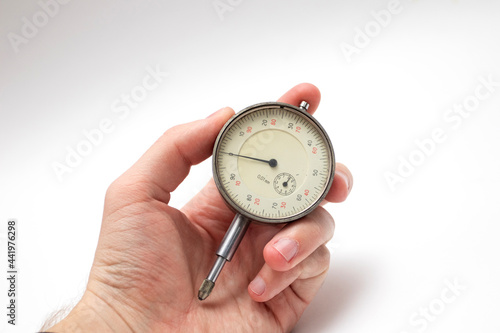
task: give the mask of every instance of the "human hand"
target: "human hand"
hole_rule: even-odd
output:
[[[329,265],[329,252],[325,245],[333,236],[334,220],[324,208],[319,207],[306,217],[287,225],[251,225],[231,262],[226,265],[219,278],[220,284],[206,301],[200,302],[197,297],[199,287],[215,258],[215,252],[234,216],[233,212],[227,207],[212,180],[181,211],[168,205],[172,193],[188,174],[191,165],[198,164],[210,156],[215,139],[223,125],[235,112],[225,107],[206,119],[174,127],[166,132],[132,167],[110,185],[106,195],[101,231],[86,290],[81,300],[66,318],[48,331],[59,332],[97,331],[102,332],[158,332],[171,331],[194,332],[237,332],[242,331],[279,332],[291,330],[324,281]],[[289,91],[278,101],[296,105],[305,100],[310,104],[309,112],[313,113],[318,107],[321,93],[311,84],[300,84]],[[346,166],[337,163],[333,184],[326,200],[330,202],[340,202],[346,199],[354,181]]]

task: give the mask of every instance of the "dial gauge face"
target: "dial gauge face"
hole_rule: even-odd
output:
[[[225,201],[237,212],[255,221],[271,223],[280,223],[292,221],[308,214],[323,200],[332,183],[335,162],[332,146],[326,133],[319,123],[310,115],[294,106],[276,102],[254,105],[240,112],[230,119],[221,131],[214,147],[213,167],[214,179]]]

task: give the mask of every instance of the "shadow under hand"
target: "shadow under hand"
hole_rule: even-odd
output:
[[[306,310],[297,325],[293,330],[294,333],[309,332],[331,332],[341,320],[341,316],[350,309],[352,309],[356,302],[367,288],[373,278],[373,267],[365,261],[341,260],[332,256],[332,262],[330,270],[322,286],[313,301]]]

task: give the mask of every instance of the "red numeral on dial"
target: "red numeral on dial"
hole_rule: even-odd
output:
[[[281,208],[286,208],[286,202],[281,202]]]
[[[252,127],[249,126],[249,128],[248,126],[246,132],[249,133],[253,132],[252,131]]]
[[[260,203],[260,199],[259,198],[255,198],[254,204],[257,205],[261,204]]]
[[[306,189],[304,192],[304,195],[307,196],[309,195],[309,190]]]

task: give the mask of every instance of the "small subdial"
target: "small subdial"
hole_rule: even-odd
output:
[[[288,173],[279,173],[275,178],[273,184],[274,188],[278,194],[285,196],[292,194],[295,191],[296,187],[296,181],[294,177],[290,174]]]

